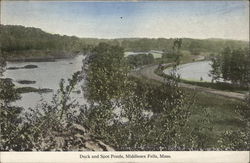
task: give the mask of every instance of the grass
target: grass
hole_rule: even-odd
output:
[[[242,119],[243,119],[241,115],[237,112],[237,106],[241,105],[244,103],[241,101],[226,98],[221,96],[200,92],[192,92],[196,94],[194,105],[190,110],[191,111],[190,126],[200,126],[200,121],[207,121],[204,126],[201,127],[206,128],[210,128],[213,130],[209,131],[208,131],[207,136],[209,136],[208,143],[211,146],[216,147],[217,143],[217,141],[221,138],[222,134],[229,130],[233,131],[244,130],[246,126]],[[186,89],[186,92],[191,93],[191,91]]]
[[[197,107],[192,107],[190,108],[192,113],[194,117],[190,119],[194,120],[198,118],[202,118],[206,117],[206,112],[211,116],[210,119],[214,126],[223,126],[218,129],[222,128],[229,129],[233,127],[235,129],[242,125],[241,121],[240,120],[241,118],[236,111],[237,107],[243,103],[242,101],[234,99],[231,99],[221,96],[207,93],[193,90],[193,89],[186,88],[182,88],[182,89],[187,95],[190,98],[194,96],[194,106],[199,106]],[[140,77],[140,82],[142,82],[154,84],[159,85],[161,82],[154,80],[148,79],[145,77]],[[200,110],[201,107],[203,109],[201,110]],[[199,108],[199,109],[198,111],[197,108]],[[217,130],[220,131],[222,130]]]
[[[226,98],[221,96],[200,92],[192,92],[196,94],[194,104],[201,107],[198,108],[202,108],[205,109],[208,114],[213,125],[214,126],[224,126],[221,128],[227,129],[242,126],[241,122],[239,120],[241,119],[237,112],[236,113],[237,105],[243,104],[241,103],[243,102],[237,100],[231,99]],[[192,108],[194,115],[198,115],[203,118],[205,113],[199,110],[195,110],[195,108]],[[190,90],[186,90],[186,92],[190,93],[192,91]],[[222,130],[217,130],[220,131]]]
[[[229,130],[234,131],[244,130],[246,126],[245,122],[242,121],[243,117],[237,112],[238,106],[244,104],[244,102],[236,99],[231,99],[217,95],[207,93],[193,90],[188,88],[181,88],[187,95],[187,97],[194,101],[192,107],[190,107],[190,111],[191,115],[188,124],[188,126],[194,129],[197,128],[202,128],[201,134],[206,135],[207,139],[206,141],[207,147],[215,148],[219,148],[218,141],[222,136],[225,132]],[[155,80],[147,79],[146,77],[140,76],[138,80],[141,82],[155,84],[160,84],[160,82]]]
[[[241,119],[241,117],[236,111],[238,106],[244,102],[238,100],[226,98],[221,96],[193,90],[186,88],[182,88],[185,92],[191,96],[195,94],[195,100],[194,105],[191,109],[192,114],[190,122],[193,126],[197,126],[199,120],[204,120],[205,116],[209,116],[209,127],[213,127],[213,132],[214,132],[213,136],[219,135],[227,130],[237,130],[245,127]],[[200,86],[210,88],[221,90],[231,91],[236,92],[243,92],[248,90],[248,88],[234,86],[228,83],[212,83],[208,82],[190,81],[181,79],[180,78],[181,82]],[[140,76],[142,82],[149,82],[152,84],[158,84],[161,82],[155,80],[147,79],[146,77]],[[156,69],[155,73],[161,76],[167,76],[162,70]],[[181,62],[188,62],[192,59],[191,55]],[[164,67],[164,69],[168,68],[169,67]]]
[[[237,100],[231,99],[217,95],[197,91],[186,88],[182,88],[188,95],[190,97],[195,95],[193,107],[190,108],[191,115],[189,123],[189,126],[192,126],[193,128],[200,127],[204,128],[203,133],[206,134],[209,138],[207,143],[212,147],[216,147],[218,141],[221,137],[222,134],[229,130],[235,131],[242,130],[247,126],[242,120],[242,116],[237,112],[237,107],[243,104],[244,106],[244,102]],[[213,83],[207,82],[191,81],[180,79],[181,82],[194,85],[210,88],[221,90],[231,91],[236,92],[244,92],[248,90],[248,88],[234,86],[228,83]],[[166,77],[167,75],[163,73],[163,68],[162,70],[156,69],[155,73],[161,76]],[[202,127],[200,122],[203,122],[206,121],[205,125]],[[169,67],[164,67],[164,69],[169,68]],[[187,58],[184,62],[188,61]],[[146,81],[146,78],[142,79]]]
[[[182,88],[190,97],[194,95],[195,95],[195,101],[194,105],[198,106],[191,109],[193,119],[192,122],[193,123],[198,119],[204,119],[205,116],[206,118],[205,112],[207,112],[210,116],[211,126],[214,126],[214,130],[219,133],[223,132],[228,129],[238,129],[245,126],[242,123],[241,118],[236,111],[237,106],[242,104],[243,102],[235,99],[231,99],[217,95],[207,93],[193,90],[191,89],[186,88]],[[217,83],[199,82],[193,81],[181,80],[181,82],[212,88],[216,89],[234,91],[247,91],[247,88],[245,88],[235,87],[227,83]],[[142,82],[147,82],[153,84],[160,84],[160,82],[155,80],[149,79],[143,76],[140,76],[141,83]],[[156,70],[156,74],[161,75],[163,74],[162,70]],[[197,110],[197,108],[203,108],[203,110]]]
[[[179,79],[181,80],[181,82],[185,83],[199,86],[209,88],[220,90],[229,91],[236,92],[240,92],[240,93],[248,91],[248,88],[246,87],[233,85],[228,83],[219,82],[215,83],[207,82],[191,81],[183,79]]]

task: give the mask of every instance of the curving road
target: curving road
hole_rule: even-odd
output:
[[[242,100],[245,99],[245,94],[233,92],[225,91],[218,90],[204,87],[194,85],[183,83],[179,83],[179,86],[186,88],[194,89],[200,91],[202,91],[208,93],[222,96],[230,98]],[[156,74],[155,75],[155,71],[158,66],[159,65],[148,65],[150,66],[145,66],[139,69],[135,70],[131,72],[131,75],[136,77],[141,76],[146,77],[146,78],[162,82],[164,82],[164,78]]]

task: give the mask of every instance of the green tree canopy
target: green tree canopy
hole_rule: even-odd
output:
[[[91,53],[87,58],[85,62],[86,82],[85,93],[86,91],[86,96],[89,100],[98,102],[99,101],[103,101],[118,97],[118,98],[125,92],[126,86],[127,75],[129,70],[126,64],[124,56],[124,52],[122,48],[118,46],[113,46],[106,43],[101,43],[93,49]]]
[[[213,79],[217,80],[220,78],[224,79],[226,81],[231,81],[233,85],[249,86],[250,84],[250,53],[249,48],[239,49],[235,49],[231,50],[230,48],[225,48],[219,56],[213,57],[212,62],[212,69],[210,73],[213,78]]]

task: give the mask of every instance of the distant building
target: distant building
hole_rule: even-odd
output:
[[[147,53],[152,53],[150,54],[154,53],[159,54],[163,54],[164,52],[163,51],[151,50]]]
[[[126,52],[124,53],[126,58],[127,56],[131,55],[146,54],[151,54],[155,57],[153,58],[161,58],[164,52],[163,51],[151,50],[147,52]]]
[[[195,58],[194,61],[201,61],[206,59],[205,56],[199,56]]]

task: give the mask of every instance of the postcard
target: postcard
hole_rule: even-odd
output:
[[[20,1],[1,0],[0,39],[0,139],[0,163],[41,162],[151,162],[226,163],[249,163],[250,137],[250,64],[249,31],[249,1],[145,1]]]

